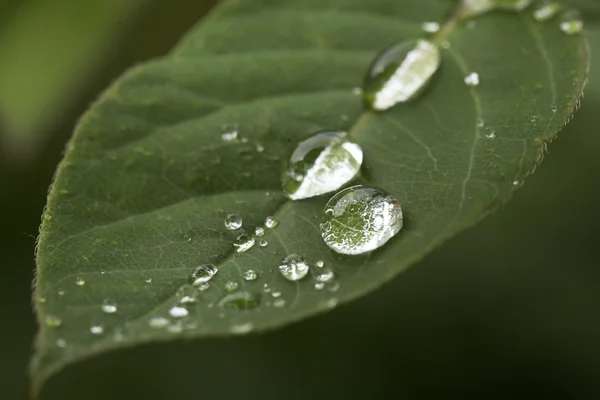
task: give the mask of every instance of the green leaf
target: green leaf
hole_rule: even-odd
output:
[[[589,61],[584,38],[562,34],[556,20],[542,25],[533,21],[529,13],[492,12],[476,18],[474,27],[454,19],[456,2],[441,0],[242,0],[223,2],[208,19],[191,32],[168,57],[134,68],[117,81],[82,118],[55,177],[39,238],[36,303],[41,326],[32,371],[35,393],[49,376],[67,364],[104,351],[145,342],[266,330],[304,318],[369,292],[413,264],[454,234],[476,222],[509,198],[541,161],[547,144],[570,119],[582,93]],[[340,256],[325,246],[318,229],[328,195],[292,203],[282,195],[280,177],[281,166],[298,142],[321,130],[345,130],[364,149],[365,160],[359,182],[387,190],[402,203],[405,228],[384,247],[364,256]],[[365,111],[353,88],[360,86],[370,62],[384,48],[398,40],[423,37],[421,22],[438,20],[444,26],[434,41],[449,44],[442,52],[442,65],[430,85],[417,99],[379,114]],[[311,277],[292,284],[277,271],[281,259],[292,252],[313,263],[320,259],[335,271],[335,283],[317,291]],[[266,248],[256,245],[246,253],[236,254],[233,244],[240,231],[225,230],[224,219],[230,212],[242,215],[244,231],[251,233],[272,214],[280,225],[265,232]],[[186,305],[189,315],[168,329],[149,327],[151,317],[175,319],[168,312],[185,294],[197,297],[197,303]],[[206,291],[193,290],[187,280],[196,266],[211,262],[220,268]],[[238,304],[251,309],[237,310],[220,307],[230,280],[252,296],[238,297]],[[241,137],[236,141],[221,141],[222,125],[236,123]],[[464,77],[475,70],[482,82],[475,88],[465,85]],[[100,308],[107,298],[117,306],[117,312],[108,314]],[[50,328],[42,322],[52,315],[61,319],[60,327]],[[242,276],[249,268],[258,272],[259,279],[247,282]],[[496,132],[496,139],[487,139],[480,120]],[[103,325],[103,334],[95,335],[89,331],[92,325]],[[64,349],[56,345],[59,338],[67,342]]]

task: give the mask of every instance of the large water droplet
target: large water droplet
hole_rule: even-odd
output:
[[[279,270],[286,279],[292,281],[297,281],[305,277],[309,271],[309,267],[304,258],[296,254],[290,254],[285,258],[279,266]]]
[[[107,299],[107,300],[104,301],[101,307],[102,311],[109,314],[112,314],[117,312],[117,305],[113,302]]]
[[[555,1],[544,1],[534,10],[533,15],[534,19],[539,22],[544,22],[549,20],[555,17],[561,10],[563,6],[559,2]]]
[[[244,280],[249,281],[253,281],[257,279],[258,279],[258,273],[255,271],[251,269],[244,272],[243,275]]]
[[[403,223],[403,217],[400,204],[394,197],[387,193],[377,189],[364,187],[359,185],[345,189],[331,198],[325,208],[325,213],[320,228],[323,239],[330,248],[339,253],[354,255],[364,253],[379,248],[400,231]]]
[[[45,323],[48,328],[57,328],[61,326],[62,325],[62,321],[59,317],[52,315],[47,315],[45,319]]]
[[[242,218],[237,214],[228,214],[225,218],[224,223],[225,227],[229,230],[236,230],[242,227]]]
[[[255,238],[245,233],[243,233],[238,236],[234,245],[235,248],[238,253],[242,253],[247,251],[254,246],[255,242]]]
[[[387,49],[378,56],[370,67],[365,83],[364,96],[367,106],[378,111],[385,110],[400,102],[404,102],[416,96],[427,84],[440,65],[440,54],[437,46],[425,40],[409,41],[399,43]]]
[[[191,283],[195,286],[198,286],[211,280],[214,275],[219,271],[216,266],[212,264],[203,264],[196,268],[193,272],[190,278]]]
[[[219,306],[229,309],[244,310],[248,310],[256,308],[260,302],[260,295],[245,291],[236,291],[238,292],[231,293],[222,298],[219,302]]]
[[[309,198],[336,190],[352,179],[359,172],[363,158],[362,149],[358,145],[348,141],[346,132],[322,132],[300,142],[292,154],[289,163],[282,176],[282,184],[285,195],[294,200]]]

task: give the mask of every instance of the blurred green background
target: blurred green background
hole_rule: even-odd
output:
[[[41,395],[43,400],[98,399],[271,399],[390,398],[411,399],[493,399],[497,398],[600,399],[600,245],[600,211],[600,65],[593,67],[581,110],[553,144],[543,164],[506,207],[454,239],[380,290],[330,313],[271,333],[231,339],[214,339],[145,346],[99,357],[68,368],[52,379]],[[27,399],[27,369],[36,322],[29,302],[34,268],[33,251],[47,189],[73,125],[89,103],[129,65],[164,54],[193,23],[202,17],[217,0],[0,0],[0,200],[4,216],[0,228],[0,399]],[[596,0],[572,0],[583,14],[592,53],[600,53],[600,2]]]

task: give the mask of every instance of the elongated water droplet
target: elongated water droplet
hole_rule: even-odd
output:
[[[279,270],[286,279],[292,281],[297,281],[303,278],[308,274],[309,268],[308,264],[304,260],[304,258],[296,254],[290,254],[285,258],[279,266]]]
[[[150,327],[155,328],[163,328],[170,324],[170,322],[167,318],[161,317],[153,317],[148,322]]]
[[[246,271],[245,271],[243,275],[244,280],[249,281],[253,281],[257,279],[258,279],[258,273],[255,271],[251,269]]]
[[[265,220],[265,225],[267,228],[272,229],[276,227],[279,223],[273,216],[268,216]]]
[[[173,317],[176,318],[180,318],[185,317],[189,314],[188,310],[184,307],[178,306],[174,306],[169,310],[169,314]]]
[[[255,236],[260,237],[264,236],[265,232],[265,229],[262,227],[256,227],[255,230]]]
[[[47,315],[45,319],[45,325],[49,328],[57,328],[61,326],[62,325],[62,321],[59,317],[52,315]]]
[[[236,230],[242,227],[242,218],[237,214],[228,214],[225,218],[224,224],[227,229],[230,230]]]
[[[555,1],[544,1],[534,10],[533,15],[534,19],[539,22],[544,22],[549,20],[553,18],[562,10],[562,6],[559,2]]]
[[[246,334],[250,332],[254,329],[254,325],[251,323],[243,323],[245,324],[241,324],[233,325],[229,331],[233,334],[241,335],[242,334]]]
[[[86,282],[85,281],[83,278],[79,277],[77,277],[75,281],[76,285],[80,286],[84,286]]]
[[[238,284],[237,282],[232,281],[228,281],[225,285],[225,287],[224,287],[227,292],[233,292],[237,290],[239,285]]]
[[[254,309],[259,305],[260,301],[260,295],[245,291],[239,291],[228,294],[220,300],[218,304],[222,307],[227,309],[246,310]]]
[[[386,110],[398,103],[407,101],[414,97],[425,87],[439,67],[441,58],[437,46],[424,40],[402,42],[390,47],[379,55],[370,67],[365,83],[364,94],[365,102],[368,107],[378,111]]]
[[[462,18],[471,17],[496,9],[500,9],[508,11],[521,11],[528,7],[532,2],[532,0],[462,0],[462,7],[461,14]]]
[[[102,311],[109,314],[112,314],[117,312],[117,308],[116,304],[111,301],[107,299],[107,300],[104,301],[101,307]]]
[[[480,81],[478,73],[474,72],[472,72],[464,78],[464,82],[469,86],[474,87],[474,86],[478,86]]]
[[[422,30],[428,33],[434,33],[438,32],[440,28],[440,24],[437,22],[431,21],[433,22],[423,22],[421,26]]]
[[[212,264],[203,264],[196,268],[193,272],[190,278],[191,283],[195,286],[198,286],[211,280],[218,271],[217,267]]]
[[[336,190],[352,179],[358,172],[362,164],[363,156],[362,149],[357,145],[347,140],[347,134],[343,132],[322,132],[300,142],[292,154],[287,167],[282,175],[282,185],[285,195],[294,200],[309,198]]]
[[[569,35],[573,35],[577,34],[581,32],[583,28],[583,22],[578,12],[571,10],[572,11],[565,12],[561,18],[560,27],[561,31]]]
[[[95,335],[100,335],[104,333],[104,329],[102,325],[94,325],[90,327],[90,332]]]
[[[191,295],[186,295],[180,298],[182,299],[179,300],[179,304],[185,305],[186,304],[192,304],[197,302],[197,298]]]
[[[323,239],[330,248],[339,253],[353,255],[359,254],[374,250],[382,246],[401,230],[403,222],[403,216],[399,202],[389,194],[377,189],[364,187],[359,185],[342,190],[331,198],[325,208],[325,213],[320,228]]]
[[[245,233],[243,233],[238,236],[234,245],[235,248],[238,253],[242,253],[247,251],[254,246],[255,242],[255,238]]]

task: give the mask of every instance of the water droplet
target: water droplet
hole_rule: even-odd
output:
[[[250,332],[254,329],[254,325],[251,323],[243,323],[245,324],[241,324],[233,325],[229,331],[233,334],[246,334]]]
[[[237,290],[239,285],[238,284],[238,283],[233,281],[229,281],[225,284],[224,289],[228,292],[233,292]]]
[[[325,213],[320,228],[323,239],[330,248],[339,253],[353,255],[359,254],[374,250],[382,246],[400,231],[404,222],[400,204],[394,197],[387,193],[377,189],[365,187],[358,185],[343,190],[331,198],[325,208]]]
[[[222,307],[227,309],[244,310],[248,310],[256,308],[260,302],[260,295],[245,291],[237,291],[227,295],[220,300],[218,304]]]
[[[214,275],[219,271],[216,266],[212,264],[203,264],[196,268],[193,272],[190,279],[191,283],[195,286],[198,286],[211,280]]]
[[[554,114],[555,113],[558,111],[558,107],[555,105],[551,105],[551,110]]]
[[[245,233],[243,233],[238,236],[234,245],[235,248],[238,253],[242,253],[247,251],[254,246],[255,242],[255,238]]]
[[[49,213],[45,213],[43,216],[43,220],[45,221],[49,221],[53,218],[52,217]]]
[[[331,309],[336,307],[338,303],[338,302],[337,298],[332,298],[326,301],[328,302],[325,303],[327,307]]]
[[[183,304],[189,304],[196,303],[197,301],[197,299],[193,296],[189,295],[185,295],[179,300],[179,304],[185,305]]]
[[[48,328],[57,328],[61,326],[62,325],[62,321],[59,317],[52,315],[47,315],[45,319],[45,323]]]
[[[64,296],[65,292],[63,289],[59,289],[57,293],[59,297],[60,296]]]
[[[161,317],[154,317],[149,320],[149,326],[153,328],[163,328],[170,324],[170,322],[167,318]]]
[[[102,325],[94,325],[90,327],[90,332],[95,335],[100,335],[104,333],[104,329]]]
[[[284,307],[286,303],[285,299],[281,298],[280,298],[278,299],[277,299],[272,303],[274,307],[279,308]]]
[[[477,127],[481,128],[485,126],[485,121],[483,119],[479,119],[477,122]]]
[[[488,127],[486,128],[485,129],[485,137],[488,139],[495,139],[496,137],[496,132],[494,128]]]
[[[208,290],[210,288],[210,284],[208,283],[203,283],[198,286],[197,285],[198,290],[203,292],[204,291]]]
[[[319,281],[320,282],[327,282],[331,281],[334,277],[334,273],[332,269],[328,267],[322,267],[318,268],[314,268],[313,273],[315,280]]]
[[[335,281],[330,283],[329,282],[327,289],[331,292],[336,292],[338,291],[340,287],[340,283]]]
[[[183,307],[179,306],[174,306],[169,310],[169,314],[173,317],[176,318],[180,318],[188,316],[189,313],[187,309]]]
[[[262,239],[259,241],[259,245],[262,247],[266,247],[268,245],[268,241],[264,239]]]
[[[258,279],[258,273],[255,271],[251,269],[246,271],[245,271],[243,275],[244,280],[249,281],[253,281],[257,279]]]
[[[423,22],[421,26],[422,30],[425,32],[430,33],[434,33],[438,32],[440,28],[440,24],[437,22],[433,21],[431,22]]]
[[[150,284],[152,283],[152,278],[147,278],[145,281],[145,283]]]
[[[515,180],[512,182],[513,186],[519,186],[521,184],[519,180]]]
[[[183,330],[183,326],[180,322],[176,322],[176,323],[168,325],[166,328],[168,332],[173,333],[181,333]]]
[[[265,229],[262,227],[256,227],[255,230],[255,236],[260,237],[264,236],[265,232]]]
[[[268,293],[271,292],[271,288],[269,287],[267,283],[266,282],[263,286],[263,291],[264,293]]]
[[[472,17],[489,11],[495,9],[500,9],[508,11],[521,11],[528,7],[531,4],[532,0],[462,0],[462,17]]]
[[[545,1],[538,6],[533,12],[533,16],[536,21],[540,22],[544,22],[549,20],[555,17],[561,10],[563,6],[559,2],[555,1]]]
[[[276,227],[279,223],[273,216],[268,216],[265,220],[265,226],[270,229],[272,229]]]
[[[576,11],[565,12],[559,25],[562,32],[569,35],[573,35],[577,34],[581,32],[583,28],[583,22],[580,17],[580,16]]]
[[[278,291],[273,291],[272,293],[272,297],[275,298],[281,297],[282,293]]]
[[[37,302],[41,304],[45,304],[47,300],[46,299],[45,297],[38,297],[37,300]]]
[[[285,258],[279,266],[279,270],[286,279],[292,281],[297,281],[305,277],[309,271],[309,267],[304,260],[304,258],[295,254],[290,254]]]
[[[225,219],[224,223],[225,227],[229,230],[236,230],[242,227],[242,218],[237,214],[228,214]]]
[[[256,150],[259,154],[260,153],[264,152],[265,148],[262,144],[258,143],[256,145]]]
[[[85,281],[83,278],[79,277],[77,277],[75,281],[76,285],[80,286],[84,286],[86,282]]]
[[[480,82],[478,73],[474,72],[472,72],[464,78],[464,82],[469,86],[473,87],[478,86]]]
[[[363,158],[362,149],[357,145],[347,140],[347,134],[343,132],[321,132],[299,143],[290,158],[289,163],[282,176],[282,186],[285,194],[292,200],[306,199],[336,190],[349,181],[357,174],[360,169]]]
[[[117,306],[111,301],[107,299],[107,300],[104,301],[101,307],[102,311],[109,314],[112,314],[117,312]]]
[[[324,288],[325,284],[322,282],[318,282],[314,284],[314,288],[317,290],[322,290]]]
[[[230,123],[222,125],[222,131],[223,131],[221,136],[223,141],[230,142],[236,140],[238,137],[239,132],[238,131],[238,125],[234,123]]]
[[[362,95],[362,88],[359,87],[355,87],[352,89],[352,93],[355,95]]]
[[[67,347],[67,343],[65,339],[59,338],[56,342],[56,346],[60,348],[65,348]]]
[[[425,40],[399,42],[382,52],[371,65],[365,82],[364,95],[367,106],[378,111],[386,110],[398,103],[407,101],[416,96],[427,84],[440,65],[440,55],[437,46]]]

